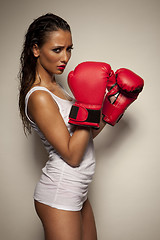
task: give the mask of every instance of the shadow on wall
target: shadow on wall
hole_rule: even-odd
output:
[[[104,129],[97,138],[96,140],[95,138],[95,147],[96,155],[99,156],[107,153],[107,155],[111,155],[114,154],[115,150],[116,149],[120,148],[122,143],[126,140],[128,136],[130,136],[133,131],[134,131],[134,127],[136,124],[135,119],[131,118],[132,117],[128,115],[124,117],[114,126],[106,125]],[[102,137],[101,135],[102,133]]]
[[[44,147],[43,143],[42,143],[40,138],[36,132],[35,134],[34,130],[32,134],[33,136],[33,149],[34,159],[36,164],[39,169],[40,167],[40,171],[43,168],[48,159],[48,155],[47,152]]]
[[[89,191],[89,198],[92,202],[94,208],[97,208],[97,212],[101,211],[101,209],[95,204],[102,200],[99,199],[104,199],[104,187],[106,188],[106,182],[104,186],[104,180],[105,181],[109,180],[109,175],[117,164],[117,161],[119,161],[119,158],[114,158],[114,156],[118,154],[119,151],[121,151],[122,146],[132,135],[134,131],[136,123],[135,119],[127,114],[125,114],[122,118],[115,126],[111,126],[107,124],[100,134],[100,135],[95,138],[94,143],[95,147],[96,163],[96,170],[95,175],[96,175],[93,180],[96,179],[90,184]],[[98,191],[98,198],[97,195],[97,189]],[[96,176],[98,176],[98,181],[96,177]],[[111,168],[108,166],[112,166]]]

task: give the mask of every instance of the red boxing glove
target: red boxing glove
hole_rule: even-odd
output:
[[[109,91],[106,96],[103,105],[102,112],[103,116],[103,120],[113,126],[119,121],[122,116],[129,105],[134,101],[135,101],[139,94],[142,90],[144,85],[144,80],[139,76],[130,70],[123,68],[120,69],[115,72],[115,76],[113,72],[112,71],[112,76],[108,79],[107,86],[107,88]],[[110,98],[114,96],[115,99],[112,104]]]
[[[78,65],[75,70],[70,72],[68,76],[68,83],[71,90],[76,100],[74,105],[72,106],[71,111],[69,117],[69,123],[75,125],[99,128],[99,125],[102,105],[106,89],[107,84],[107,80],[111,72],[111,68],[109,64],[100,62],[83,62]]]

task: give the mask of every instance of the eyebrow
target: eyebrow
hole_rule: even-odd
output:
[[[54,46],[53,48],[64,48],[64,45],[56,45],[58,46]],[[67,47],[73,47],[73,44],[72,44]]]

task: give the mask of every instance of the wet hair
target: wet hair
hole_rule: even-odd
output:
[[[40,49],[46,41],[50,33],[54,31],[58,31],[60,29],[62,30],[71,32],[70,27],[66,21],[60,17],[55,15],[51,13],[47,13],[47,14],[41,16],[33,21],[29,27],[25,36],[25,39],[20,59],[20,69],[18,77],[20,81],[19,92],[19,107],[20,113],[22,120],[25,134],[27,133],[31,133],[31,126],[25,114],[25,97],[27,93],[30,89],[35,81],[36,71],[36,66],[37,58],[34,56],[33,51],[33,47],[36,43]]]

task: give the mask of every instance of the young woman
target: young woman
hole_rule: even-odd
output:
[[[78,127],[68,124],[68,117],[74,101],[60,86],[56,81],[55,75],[62,74],[71,56],[71,52],[73,47],[71,32],[70,28],[66,21],[56,15],[50,14],[46,14],[33,21],[26,34],[23,50],[21,57],[20,84],[19,107],[25,131],[31,132],[31,127],[38,133],[48,152],[49,157],[45,166],[42,170],[42,175],[35,189],[34,198],[36,211],[43,224],[46,240],[96,240],[97,238],[95,222],[91,206],[87,196],[88,186],[92,179],[95,169],[95,162],[93,142],[93,138],[101,131],[105,124],[101,121],[99,130],[93,130],[87,127]]]

